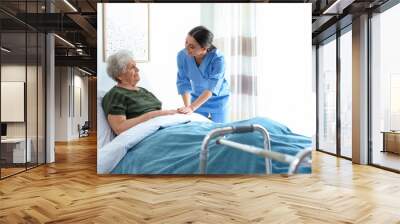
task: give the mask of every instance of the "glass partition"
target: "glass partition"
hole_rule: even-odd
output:
[[[38,67],[37,82],[37,128],[37,149],[38,154],[37,159],[38,164],[44,164],[46,160],[45,143],[45,96],[46,90],[45,92],[46,87],[45,80],[46,82],[45,75],[45,69],[46,61],[45,63],[46,58],[45,45],[46,43],[45,34],[39,32],[38,37],[38,62],[37,69]]]
[[[318,93],[319,91],[318,104],[319,119],[318,126],[319,133],[318,140],[318,146],[320,150],[336,154],[336,84],[336,37],[332,37],[331,40],[324,43],[319,46],[318,51],[318,62],[319,66],[318,73]]]
[[[349,31],[341,35],[340,40],[340,112],[341,130],[340,134],[341,144],[340,151],[342,156],[349,158],[352,158],[352,35],[351,26]]]
[[[28,45],[27,47],[28,51],[27,60],[28,58],[27,67],[27,92],[26,97],[27,108],[26,106],[27,114],[27,140],[26,138],[27,146],[27,150],[31,152],[30,155],[30,160],[27,164],[28,168],[32,167],[37,165],[38,155],[38,145],[37,136],[38,118],[37,120],[38,112],[38,104],[37,100],[38,96],[38,87],[37,89],[38,79],[38,34],[35,32],[27,33]]]
[[[26,62],[27,58],[26,45],[27,37],[25,32],[11,33],[3,33],[1,35],[2,56],[1,57],[1,121],[3,128],[1,143],[1,154],[2,164],[1,169],[2,178],[22,171],[26,170],[26,162],[31,162],[31,151],[26,149],[26,112],[26,81],[27,67]]]
[[[37,165],[45,163],[45,64],[46,55],[45,48],[46,41],[43,33],[17,19],[26,15],[25,12],[32,13],[44,13],[43,9],[44,1],[0,1],[0,7],[14,8],[15,14],[7,14],[0,11],[0,37],[1,55],[0,59],[1,103],[0,109],[1,113],[1,129],[2,137],[0,147],[0,177],[1,179],[37,166]]]

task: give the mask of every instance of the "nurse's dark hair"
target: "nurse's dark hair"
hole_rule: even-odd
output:
[[[207,51],[210,51],[217,48],[213,45],[213,38],[214,36],[212,32],[205,27],[203,26],[197,26],[190,30],[188,34],[194,38],[200,45],[202,47],[207,48]]]

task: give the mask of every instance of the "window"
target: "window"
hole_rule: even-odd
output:
[[[318,51],[318,88],[318,113],[319,119],[318,128],[319,132],[318,139],[318,147],[320,150],[332,153],[336,153],[336,83],[336,41],[335,36],[329,39],[331,39],[319,46]]]
[[[341,146],[340,148],[341,156],[352,158],[352,36],[351,27],[348,27],[351,29],[340,36],[340,119],[341,123],[340,128],[340,135],[341,133],[340,140]]]
[[[372,123],[371,127],[372,141],[372,162],[373,164],[397,170],[400,170],[400,152],[395,151],[400,148],[400,132],[393,132],[400,129],[400,64],[398,60],[400,57],[400,34],[398,31],[398,21],[400,21],[400,6],[399,4],[379,14],[374,15],[371,19],[372,45],[372,56],[371,91],[372,98],[370,102],[372,106],[371,117]],[[395,150],[391,150],[392,146]]]

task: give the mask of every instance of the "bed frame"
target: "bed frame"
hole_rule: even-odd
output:
[[[206,174],[207,168],[208,146],[209,142],[214,138],[218,137],[216,144],[219,144],[229,146],[232,148],[240,150],[254,154],[260,156],[265,157],[266,170],[266,174],[272,174],[272,164],[271,159],[286,163],[289,163],[288,175],[292,175],[297,172],[300,165],[311,166],[312,161],[311,158],[312,149],[310,148],[304,149],[300,151],[294,156],[277,152],[272,151],[271,149],[269,132],[265,128],[257,124],[246,126],[234,126],[219,128],[213,130],[207,134],[202,143],[200,155],[200,162],[199,166],[200,170],[200,174]],[[261,148],[240,143],[239,143],[225,139],[225,134],[242,133],[253,132],[256,131],[261,132],[264,138],[264,148]]]

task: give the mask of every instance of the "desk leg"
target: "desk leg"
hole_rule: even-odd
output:
[[[383,148],[381,152],[386,152],[386,149],[385,151],[386,147],[385,134],[386,133],[382,133],[383,135]]]

